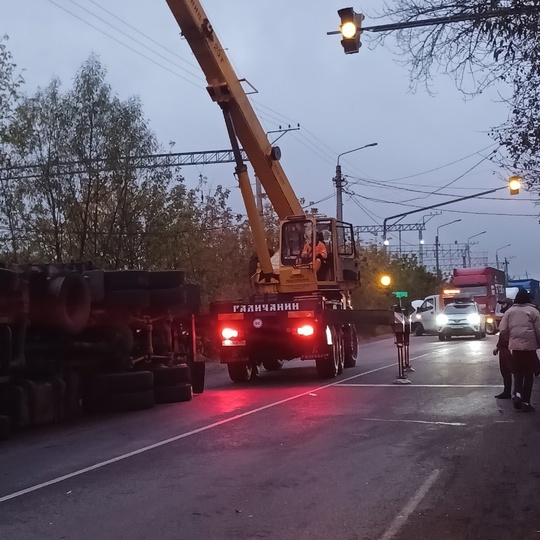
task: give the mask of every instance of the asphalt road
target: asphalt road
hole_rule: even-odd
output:
[[[410,359],[415,371],[407,374],[410,384],[397,384],[397,354],[391,339],[361,344],[359,363],[332,381],[318,380],[313,362],[289,361],[280,373],[263,372],[257,381],[241,386],[229,381],[225,366],[209,365],[206,391],[187,403],[157,406],[149,411],[89,418],[74,424],[28,432],[0,444],[0,536],[1,540],[62,539],[84,540],[193,539],[256,539],[473,540],[540,539],[540,412],[522,413],[514,410],[510,401],[498,401],[493,397],[502,389],[497,358],[490,354],[496,338],[481,340],[455,339],[448,343],[427,336],[411,338]]]

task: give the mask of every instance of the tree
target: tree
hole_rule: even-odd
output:
[[[508,122],[493,129],[492,135],[506,150],[509,157],[506,164],[514,169],[527,171],[529,186],[540,185],[538,154],[540,147],[538,111],[540,107],[538,84],[540,80],[539,16],[540,0],[458,0],[450,3],[440,0],[396,0],[383,6],[381,15],[400,23],[444,17],[461,17],[469,20],[397,30],[395,35],[399,49],[409,58],[411,84],[415,89],[419,83],[427,86],[435,73],[442,72],[453,77],[458,88],[467,95],[477,95],[490,85],[501,81],[508,84],[511,93],[507,101],[510,113]],[[501,14],[496,17],[484,17],[493,12]],[[390,32],[385,32],[380,38],[383,42]]]
[[[0,41],[0,165],[2,169],[15,164],[11,156],[6,139],[6,130],[13,117],[14,111],[20,97],[20,88],[24,82],[21,75],[16,72],[16,65],[12,60],[12,56],[6,45],[8,39],[5,35]],[[18,236],[18,230],[21,226],[20,211],[23,205],[23,194],[16,184],[10,181],[8,173],[0,173],[0,238],[3,245],[3,258],[9,261],[17,260],[20,247]]]
[[[415,299],[420,299],[435,292],[442,286],[442,282],[438,280],[434,274],[427,272],[423,266],[419,265],[415,256],[389,256],[375,245],[359,246],[358,258],[361,281],[361,287],[353,292],[354,305],[360,309],[387,309],[398,301],[392,294],[393,291],[406,291],[408,295],[406,302]],[[393,282],[387,289],[380,285],[379,278],[384,274],[389,274]]]

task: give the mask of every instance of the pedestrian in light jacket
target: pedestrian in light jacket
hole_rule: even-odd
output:
[[[538,358],[535,351],[540,347],[540,312],[530,304],[530,295],[526,290],[520,289],[516,295],[513,306],[504,313],[499,328],[501,334],[508,339],[508,347],[512,354],[511,364],[514,381],[514,407],[525,412],[530,412],[536,410],[530,403],[534,378],[538,365]]]

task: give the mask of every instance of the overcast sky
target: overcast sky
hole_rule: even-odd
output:
[[[411,93],[406,62],[383,46],[370,46],[368,35],[359,54],[344,55],[339,37],[325,34],[339,27],[337,9],[351,5],[334,0],[315,2],[308,0],[203,0],[202,4],[239,77],[246,78],[259,92],[251,99],[266,132],[300,124],[300,129],[281,136],[282,165],[296,193],[330,216],[336,216],[334,177],[338,155],[376,141],[378,146],[354,152],[339,158],[350,194],[344,196],[344,219],[356,225],[381,225],[386,217],[503,186],[513,171],[496,168],[486,157],[497,148],[488,132],[506,119],[508,111],[502,100],[509,90],[495,87],[472,101],[465,101],[450,79],[441,74],[433,82],[431,96],[423,88]],[[183,152],[229,149],[230,145],[219,107],[209,99],[203,73],[183,39],[165,0],[1,0],[0,34],[9,35],[8,47],[25,78],[28,95],[57,75],[68,89],[77,70],[91,53],[96,53],[108,71],[108,81],[122,100],[137,94],[152,128],[166,151]],[[440,244],[465,243],[470,239],[472,254],[485,254],[491,264],[508,258],[510,276],[540,278],[540,258],[538,254],[538,210],[534,203],[537,197],[526,192],[511,198],[505,189],[492,195],[443,207],[441,215],[426,219],[425,244],[434,244],[438,227]],[[223,185],[233,189],[231,203],[237,212],[244,212],[233,175],[234,164],[183,167],[188,185],[195,186],[200,173],[208,178],[209,186]],[[418,232],[406,232],[400,237],[404,250],[418,246]],[[420,223],[429,210],[405,218],[399,223]],[[363,235],[365,241],[381,242],[381,236]],[[365,25],[381,24],[367,14]],[[390,240],[395,246],[399,239],[394,235]],[[363,5],[354,5],[361,13]]]

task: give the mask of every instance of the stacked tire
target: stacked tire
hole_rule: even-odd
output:
[[[149,371],[134,371],[122,373],[106,373],[88,377],[83,386],[82,403],[84,412],[131,411],[148,409],[154,406],[154,380],[153,373]]]
[[[76,334],[82,331],[88,323],[91,307],[91,296],[89,287],[82,274],[66,271],[53,273],[49,271],[44,270],[30,272],[29,279],[29,313],[32,324],[54,328],[70,334]]]
[[[191,381],[191,372],[189,367],[184,364],[172,366],[158,366],[152,370],[154,378],[154,394],[155,402],[160,404],[182,402],[190,401],[193,396],[193,391]]]

